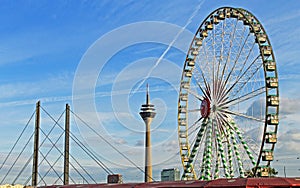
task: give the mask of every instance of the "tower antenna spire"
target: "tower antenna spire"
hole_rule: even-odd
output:
[[[147,89],[146,100],[146,104],[149,105],[150,103],[149,89],[149,85],[147,82]]]

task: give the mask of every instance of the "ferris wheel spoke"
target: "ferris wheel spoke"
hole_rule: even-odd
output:
[[[226,70],[227,68],[228,70],[228,63],[230,62],[229,60],[232,48],[233,43],[232,41],[236,33],[236,31],[237,21],[235,25],[232,33],[230,33],[230,46],[227,56],[226,61],[223,68],[221,77],[220,82],[221,83],[223,82],[223,78],[225,74]],[[226,22],[224,22],[222,29],[223,30],[222,33],[222,40],[224,40],[225,29],[224,26]],[[218,88],[218,93],[223,90],[226,84],[221,84],[221,86],[219,90]],[[224,57],[224,50],[223,48],[221,56]]]
[[[264,93],[265,91],[265,87],[263,86],[259,88],[242,96],[235,98],[220,104],[220,107],[226,107],[230,106],[235,105],[238,103],[240,103],[246,101],[255,97]]]
[[[213,74],[209,75],[206,73],[212,72],[210,71],[214,72],[214,66],[215,56],[213,55],[212,57],[213,61],[210,60],[212,59],[208,57],[208,52],[207,45],[208,41],[205,41],[204,45],[203,46],[204,55],[206,64],[204,65],[205,71],[202,69],[200,65],[199,66],[201,76],[204,82],[205,88],[205,90],[207,94],[207,98],[211,99],[212,91],[211,93],[211,88],[209,86],[209,80],[211,80],[213,82],[214,79]],[[211,61],[213,65],[212,64],[213,68],[210,70],[206,70],[211,68]],[[213,39],[210,39],[213,46],[214,49]],[[208,79],[205,78],[205,74],[208,78]]]
[[[220,57],[219,61],[219,65],[220,67],[222,60],[223,62],[224,55],[223,57],[224,49],[224,45],[222,42],[221,44]],[[224,31],[224,25],[226,21],[225,19],[223,23],[222,21],[223,25],[222,26],[222,30],[223,30],[221,33],[221,41],[224,41],[224,33],[226,32],[222,32]],[[222,80],[224,75],[226,63],[225,62],[225,66],[223,67],[221,79]]]
[[[228,113],[229,114],[238,116],[243,117],[248,119],[253,120],[260,122],[264,122],[262,123],[266,122],[262,119],[257,118],[240,113],[236,112],[235,112],[228,110],[219,110],[225,113]]]
[[[239,81],[244,75],[246,73],[249,71],[251,66],[257,61],[260,56],[256,56],[258,57],[254,59],[254,60],[246,70],[246,71],[243,72],[242,70],[243,70],[246,64],[246,63],[248,60],[251,53],[252,52],[255,45],[255,43],[253,43],[251,48],[248,54],[243,63],[243,65],[240,70],[241,70],[239,74],[240,75],[237,75],[235,83],[239,82]],[[248,78],[246,82],[243,83],[245,84],[254,76],[257,71],[258,70],[259,70],[260,67],[258,67],[258,69],[254,69],[255,70],[252,76]],[[236,94],[233,95],[235,96],[238,92],[242,91],[240,89],[236,89]]]
[[[219,93],[222,85],[221,82],[222,84],[222,76],[219,80],[219,71],[221,63],[221,61],[219,60],[217,72],[217,77],[216,75],[217,79],[217,84],[216,91],[216,95],[217,97]]]
[[[230,62],[231,52],[232,54],[233,44],[234,44],[233,40],[235,37],[236,31],[236,27],[238,22],[236,22],[235,26],[233,30],[234,30],[232,35],[230,36],[232,36],[230,40],[230,47],[229,51],[227,55],[226,64],[225,62],[224,70],[227,66],[227,62],[228,63]],[[226,85],[231,75],[234,70],[237,63],[237,58],[234,62],[233,66],[231,67],[230,71],[227,76],[225,80],[225,85]],[[223,78],[224,74],[225,76],[225,72],[223,69],[223,73],[221,78]],[[239,44],[239,48],[240,50],[240,45],[241,41],[237,44]]]
[[[237,56],[234,61],[234,65],[231,70],[226,79],[225,84],[226,86],[231,80],[231,76],[233,72],[234,71],[236,66],[239,61],[238,61],[240,58],[242,53],[246,48],[245,49],[246,42],[247,42],[250,35],[250,34],[249,32],[247,36],[245,40],[242,36],[239,42],[238,43],[238,52]],[[245,65],[248,59],[247,57],[243,62],[243,65]],[[249,56],[250,55],[252,50],[250,50],[248,54],[248,58]],[[244,27],[244,31],[245,33],[245,29]],[[254,42],[253,45],[255,44]],[[242,70],[241,68],[240,70]]]
[[[211,98],[210,95],[210,90],[208,85],[204,79],[205,89],[203,88],[202,87],[199,81],[196,82],[197,85],[201,91],[205,96],[205,97],[210,99]]]
[[[204,62],[206,63],[202,66],[201,67],[202,63],[201,65],[202,61],[201,63],[199,58],[198,60],[199,63],[198,64],[202,74],[203,74],[203,71],[201,70],[205,69],[206,70],[210,68],[210,61],[208,57],[208,54],[206,50],[206,41],[203,45],[203,49],[202,47],[200,51],[203,51],[202,57],[204,57],[203,63]]]
[[[187,89],[187,92],[194,96],[196,98],[201,101],[203,100],[203,96],[198,95],[194,90],[193,92],[190,88],[188,91]],[[204,92],[203,94],[205,94]]]
[[[193,123],[188,129],[188,134],[189,136],[195,132],[199,127],[195,126],[204,118],[202,117],[201,117]],[[190,130],[193,128],[196,128],[194,130]]]
[[[232,95],[233,97],[240,93],[247,84],[250,79],[254,77],[257,72],[262,65],[260,65],[260,67],[259,67],[255,70],[256,71],[251,74],[253,75],[249,75],[249,77],[243,82],[242,82],[236,87],[235,92],[232,92]]]
[[[188,112],[200,112],[202,110],[200,109],[190,109],[192,110],[188,110]]]
[[[260,67],[261,69],[262,64],[260,61],[258,65],[256,65],[256,64],[259,59],[261,56],[259,53],[256,57],[247,68],[243,73],[239,75],[234,83],[231,87],[232,89],[245,75],[249,75],[247,73],[251,72],[249,73],[251,73],[249,77],[248,76],[247,81],[251,79],[259,69]],[[254,66],[253,69],[255,71],[250,71],[252,70],[251,67]]]
[[[215,70],[216,56],[216,49],[215,44],[216,46],[215,39],[215,30],[213,30],[212,33],[212,40],[213,54],[213,82],[214,84],[216,79],[215,76]],[[215,94],[215,86],[212,87],[214,88],[213,90],[214,96]]]
[[[234,62],[234,64],[231,70],[227,76],[225,81],[220,90],[221,92],[218,93],[217,101],[219,102],[223,99],[224,95],[222,95],[222,91],[224,91],[225,86],[229,84],[228,83],[230,79],[231,75],[234,70],[240,56],[243,50],[247,40],[250,35],[250,32],[247,36],[247,38],[245,39],[240,51],[239,52],[239,53]],[[253,47],[252,47],[245,61],[243,61],[243,65],[241,70],[243,69],[248,59],[248,58],[250,55],[253,48]],[[253,43],[253,46],[254,46],[255,43]]]
[[[210,98],[210,89],[207,82],[206,78],[204,76],[203,71],[199,65],[200,73],[198,71],[195,66],[194,72],[195,74],[193,76],[195,79],[197,85],[201,91],[205,96],[206,98]],[[201,85],[201,83],[202,83],[200,79],[202,79],[205,87],[204,89]]]
[[[254,71],[251,72],[250,70],[251,66],[255,64],[255,63],[259,58],[260,57],[261,57],[260,53],[243,73],[240,77],[237,78],[235,82],[230,86],[232,87],[230,87],[222,93],[220,99],[225,98],[225,96],[227,96],[232,89],[236,86],[244,75],[247,75],[248,72],[250,74],[246,80],[246,81],[243,82],[241,88],[239,88],[239,92],[243,86],[253,77],[262,65],[263,64],[260,64],[256,67],[255,67]],[[224,101],[220,101],[218,102],[222,102]]]
[[[250,56],[253,51],[254,48],[256,43],[254,42],[253,42],[251,47],[247,55],[243,61],[242,67],[240,68],[240,72],[238,76],[237,77],[241,76],[239,75],[244,71],[242,71],[244,68],[246,64],[247,63]],[[246,42],[247,41],[249,36],[250,36],[250,33],[249,33],[245,41]],[[245,43],[244,44],[245,46]],[[238,62],[238,59],[237,60]]]
[[[231,117],[229,116],[230,115],[222,112],[219,113],[218,112],[216,117],[218,118],[222,125],[230,126],[233,130],[233,128],[229,123],[228,125],[228,119],[231,119]],[[223,127],[225,126],[220,126],[220,128],[219,128],[223,134],[227,136],[228,133],[227,132],[225,128]],[[228,140],[227,141],[228,143]]]
[[[221,64],[223,57],[222,58],[223,54],[224,47],[222,42],[221,47],[220,54],[218,59],[215,58],[215,59],[218,63],[217,68],[217,74],[216,78],[219,79],[219,76]],[[216,38],[215,29],[214,32],[214,43],[216,46]],[[222,41],[224,38],[224,34],[222,31],[221,38],[222,36]],[[216,53],[215,46],[214,47],[214,53],[215,53],[214,57],[216,57]],[[218,92],[217,90],[216,92]]]
[[[217,101],[220,102],[221,98],[222,100],[221,94],[224,89],[227,84],[228,86],[229,79],[230,81],[229,77],[230,78],[233,71],[234,70],[237,63],[243,50],[245,49],[244,46],[246,45],[246,41],[247,42],[250,35],[250,33],[249,32],[246,38],[247,39],[241,38],[241,41],[238,43],[241,44],[243,40],[244,41],[241,48],[241,46],[239,46],[239,50],[240,49],[237,57],[236,58],[234,62],[234,64],[231,70],[226,78],[225,82],[222,85],[219,90],[218,93]],[[255,43],[253,43],[253,45],[246,58],[246,60],[244,60],[242,68],[240,69],[241,71],[244,67],[250,55]],[[224,72],[221,78],[222,79],[224,75]],[[244,30],[243,32],[245,32],[245,27]],[[229,57],[229,54],[228,55]]]

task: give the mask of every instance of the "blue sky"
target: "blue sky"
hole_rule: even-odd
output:
[[[296,0],[285,1],[281,0],[271,1],[266,0],[240,1],[192,0],[187,2],[182,0],[168,1],[104,1],[1,1],[0,6],[0,120],[1,158],[6,155],[28,120],[34,109],[36,100],[41,100],[43,106],[57,119],[67,103],[74,107],[74,84],[80,67],[85,61],[84,55],[96,46],[97,42],[122,27],[126,29],[126,25],[138,22],[152,21],[168,23],[181,28],[186,26],[186,30],[193,34],[208,14],[217,8],[223,6],[242,7],[253,13],[262,23],[268,34],[275,52],[278,67],[281,103],[280,110],[280,116],[279,141],[276,147],[274,166],[278,168],[279,175],[283,176],[283,167],[286,166],[286,172],[288,176],[300,176],[300,169],[298,157],[300,157],[299,98],[300,67],[298,61],[299,57],[300,3]],[[158,114],[153,123],[154,130],[152,136],[155,177],[160,180],[160,169],[165,168],[177,167],[182,170],[180,163],[176,129],[177,102],[180,77],[186,51],[193,38],[176,38],[177,30],[167,30],[161,35],[166,37],[158,42],[146,42],[134,44],[117,51],[104,65],[95,82],[94,89],[95,112],[87,111],[83,108],[74,109],[108,139],[140,166],[143,166],[143,134],[144,126],[138,114],[140,106],[144,101],[145,82],[143,80],[154,66],[151,76],[147,80],[150,84],[152,102],[156,105]],[[96,151],[103,157],[108,166],[131,175],[123,178],[129,181],[141,181],[142,175],[120,156],[110,151],[109,146],[90,133],[79,125],[73,131],[79,134]],[[141,28],[131,33],[119,33],[108,47],[121,43],[124,38],[134,39],[143,34],[153,34],[154,38],[160,34],[150,33],[145,28]],[[157,68],[154,62],[167,50],[168,44],[175,38],[180,50],[172,47],[165,56]],[[43,123],[47,125],[52,123],[45,115]]]

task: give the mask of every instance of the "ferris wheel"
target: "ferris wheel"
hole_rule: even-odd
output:
[[[277,138],[279,103],[278,79],[276,63],[272,47],[266,32],[259,20],[252,14],[246,10],[240,8],[222,7],[212,12],[201,24],[194,37],[187,54],[181,78],[178,106],[178,135],[181,159],[184,170],[182,177],[183,180],[195,179],[206,180],[221,178],[264,176],[270,176],[271,163]]]

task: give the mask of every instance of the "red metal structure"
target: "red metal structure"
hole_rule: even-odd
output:
[[[291,187],[300,187],[300,178],[283,178],[277,177],[275,178],[248,178],[226,179],[220,179],[209,181],[202,181],[198,180],[192,181],[185,181],[163,182],[139,183],[112,184],[79,184],[60,186],[56,185],[50,186],[46,186],[43,188],[54,188],[58,187],[63,188],[75,188],[80,187],[85,188],[108,187],[136,188],[151,187],[195,187],[203,188],[216,187],[223,187],[246,188],[258,188]]]

